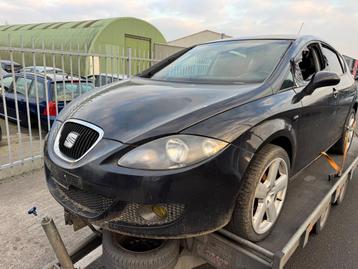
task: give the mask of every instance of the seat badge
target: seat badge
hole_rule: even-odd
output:
[[[76,141],[79,136],[79,134],[75,132],[70,132],[67,136],[64,143],[64,146],[68,148],[69,149],[71,149],[74,145]]]

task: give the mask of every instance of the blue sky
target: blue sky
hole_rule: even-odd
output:
[[[343,53],[358,58],[358,5],[357,0],[333,0],[329,1],[319,0],[314,1],[286,0],[267,1],[257,0],[179,0],[175,1],[167,0],[145,0],[141,1],[101,0],[0,0],[1,19],[0,24],[11,24],[58,21],[77,20],[129,16],[137,17],[148,21],[156,26],[165,36],[167,40],[175,39],[201,30],[208,29],[236,36],[266,34],[296,34],[304,21],[302,34],[311,34],[320,36],[333,45]]]

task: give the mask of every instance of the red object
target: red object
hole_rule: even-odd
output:
[[[355,60],[355,64],[354,65],[352,75],[353,73],[353,77],[356,77],[358,74],[358,60]]]
[[[54,101],[50,101],[49,103],[48,101],[48,105],[43,112],[43,115],[46,116],[57,116],[56,109],[56,103]]]

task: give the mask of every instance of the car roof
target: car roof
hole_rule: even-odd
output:
[[[45,66],[47,67],[43,66],[25,66],[27,67],[23,67],[26,68],[40,70],[54,70],[63,71],[62,69],[55,67]]]
[[[55,75],[55,76],[52,74],[46,74],[46,77],[44,74],[40,73],[26,72],[26,76],[29,76],[29,78],[37,77],[40,78],[45,79],[45,78],[51,82],[73,82],[71,81],[76,82],[81,81],[81,83],[85,83],[86,81],[85,79],[76,77],[72,77],[72,80],[70,76],[66,75],[65,76],[61,75]],[[25,72],[15,73],[16,78],[17,77],[24,77]],[[7,77],[11,76],[12,75],[8,75]]]
[[[12,63],[11,60],[0,60],[0,63],[9,64],[10,65]],[[13,62],[15,66],[16,65],[21,65],[19,63],[15,62]]]
[[[323,40],[319,38],[311,35],[258,35],[254,36],[250,36],[236,37],[226,39],[222,39],[206,42],[202,44],[207,44],[221,42],[235,41],[246,40],[285,40],[298,41],[298,42],[303,40],[307,41],[314,40]]]
[[[120,78],[120,79],[124,77],[127,78],[128,76],[124,74],[120,74],[106,73],[102,73],[98,74],[94,74],[93,76],[93,74],[85,76],[88,78],[95,76],[107,77]]]

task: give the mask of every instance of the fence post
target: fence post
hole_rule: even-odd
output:
[[[132,49],[130,48],[128,48],[128,70],[129,68],[128,73],[128,77],[131,78],[132,76]]]

